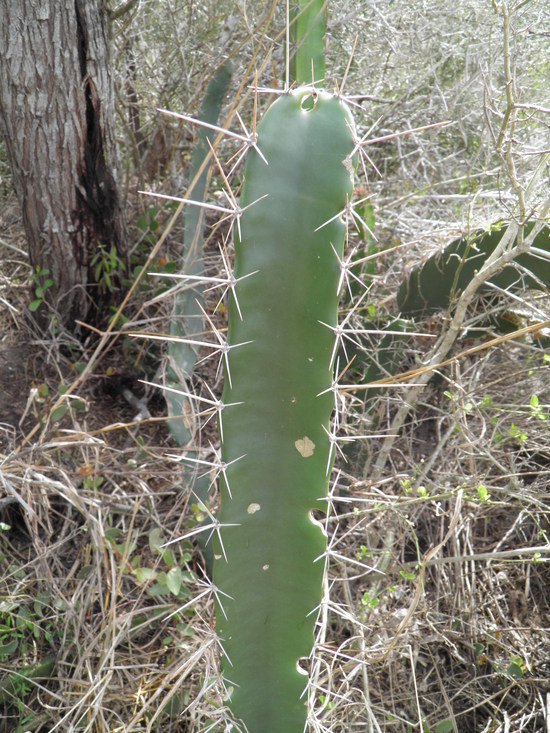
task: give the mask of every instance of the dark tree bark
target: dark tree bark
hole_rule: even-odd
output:
[[[116,164],[114,94],[111,70],[107,12],[101,0],[0,0],[0,130],[5,140],[15,188],[21,203],[31,265],[49,269],[55,283],[46,295],[64,324],[70,329],[76,318],[99,322],[114,293],[96,283],[91,260],[101,245],[109,252],[113,244],[124,262],[126,249],[124,217],[116,182]]]

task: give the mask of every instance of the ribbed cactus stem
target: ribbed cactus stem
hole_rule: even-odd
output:
[[[235,290],[229,302],[228,354],[224,392],[222,459],[225,466],[221,481],[220,534],[215,546],[214,581],[218,594],[217,629],[223,650],[222,667],[228,685],[233,687],[230,704],[236,718],[243,720],[249,733],[303,733],[307,717],[305,690],[308,678],[296,668],[300,658],[310,655],[321,592],[326,540],[322,529],[311,518],[312,509],[324,509],[333,457],[329,431],[334,399],[332,392],[334,331],[337,322],[339,269],[345,234],[344,211],[353,191],[353,121],[348,107],[340,98],[309,88],[300,88],[279,98],[268,110],[257,129],[257,145],[265,160],[252,149],[247,161],[240,203],[242,212],[235,244]]]
[[[177,391],[187,389],[186,381],[191,378],[198,356],[198,348],[186,341],[195,337],[203,331],[202,288],[189,286],[180,291],[176,297],[173,315],[170,325],[170,335],[182,339],[178,341],[169,341],[167,347],[169,359],[166,370],[166,385],[173,390],[165,393],[171,417],[168,421],[168,427],[179,445],[186,445],[192,438],[192,431],[184,419],[188,399]],[[204,268],[202,255],[204,224],[204,212],[199,206],[189,206],[185,213],[182,264],[184,275],[204,276]],[[227,60],[214,73],[208,85],[201,109],[200,119],[204,122],[216,125],[232,73],[232,64]],[[196,180],[191,197],[202,202],[206,193],[208,175],[207,166],[197,178],[200,169],[210,152],[209,144],[214,138],[212,131],[200,126],[197,133],[197,142],[193,150],[189,170],[189,181]]]
[[[293,5],[293,18],[292,33],[296,48],[292,66],[293,70],[292,80],[300,84],[322,84],[325,73],[324,41],[325,31],[325,12],[326,0],[298,0]]]

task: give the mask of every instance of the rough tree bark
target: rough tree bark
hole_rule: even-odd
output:
[[[46,295],[62,322],[70,329],[76,318],[98,322],[114,294],[95,281],[91,260],[101,244],[109,251],[113,245],[124,262],[126,249],[124,217],[116,182],[116,163],[114,97],[106,10],[102,0],[0,0],[0,131],[4,136],[15,189],[21,204],[31,266],[49,269],[55,283]]]

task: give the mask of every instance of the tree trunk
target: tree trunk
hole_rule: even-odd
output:
[[[97,322],[102,320],[116,284],[116,275],[109,281],[94,272],[93,256],[102,248],[109,253],[113,245],[119,258],[124,262],[126,250],[124,217],[116,182],[116,164],[114,96],[106,12],[101,0],[0,0],[0,128],[5,140],[15,188],[21,204],[32,270],[48,268],[54,284],[44,296],[63,323],[71,330],[75,318]]]

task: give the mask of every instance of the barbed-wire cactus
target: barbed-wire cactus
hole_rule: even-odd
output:
[[[258,128],[256,149],[249,152],[240,202],[241,213],[235,245],[235,284],[229,302],[228,352],[221,419],[222,459],[221,504],[218,517],[221,527],[215,547],[214,580],[218,597],[217,627],[223,652],[223,669],[228,685],[232,685],[231,708],[251,733],[303,733],[307,715],[303,694],[308,679],[299,668],[299,659],[310,655],[324,569],[325,535],[311,513],[325,507],[333,453],[329,424],[334,401],[331,387],[341,261],[345,234],[344,212],[352,193],[354,136],[352,115],[342,99],[304,86],[280,97],[268,110]]]

